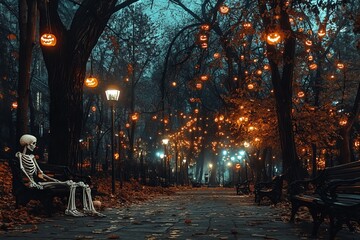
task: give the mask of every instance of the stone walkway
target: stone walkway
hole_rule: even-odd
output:
[[[277,239],[281,240],[310,239],[311,223],[305,222],[294,224],[282,222],[279,209],[264,205],[258,207],[253,201],[253,196],[246,196],[236,195],[234,189],[220,189],[202,188],[177,193],[171,196],[161,196],[155,199],[123,209],[107,209],[102,213],[107,214],[107,218],[94,218],[90,217],[78,218],[63,216],[58,216],[48,219],[43,224],[39,224],[37,231],[25,233],[21,232],[11,232],[0,235],[0,239],[22,239],[32,239],[36,240],[47,239],[113,239],[130,240],[145,239],[149,240],[168,239],[207,239],[237,239],[241,240],[252,239]],[[346,228],[338,233],[338,239],[345,240],[351,240],[360,239],[360,235],[356,233],[350,233]],[[326,224],[323,224],[318,239],[324,239],[328,237],[326,230]]]

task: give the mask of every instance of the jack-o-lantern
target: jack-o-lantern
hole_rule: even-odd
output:
[[[43,34],[40,38],[40,41],[41,45],[48,47],[52,47],[56,45],[57,41],[57,40],[54,34],[48,33]]]
[[[281,38],[280,34],[276,32],[272,32],[274,33],[270,33],[268,34],[266,39],[268,44],[273,45],[275,45],[280,42]]]
[[[220,6],[219,9],[220,13],[226,15],[224,14],[228,14],[230,10],[230,8],[226,5],[224,4]]]
[[[91,77],[86,78],[85,81],[85,86],[90,88],[94,88],[98,86],[98,82],[97,78],[93,77],[89,76]]]

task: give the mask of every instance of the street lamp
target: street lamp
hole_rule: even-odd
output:
[[[120,94],[120,90],[113,86],[110,86],[105,92],[107,100],[111,103],[111,142],[112,162],[112,194],[116,193],[115,192],[115,163],[114,165],[115,160],[114,143],[114,121],[115,111],[114,107],[116,102],[118,101]]]
[[[164,162],[164,172],[165,182],[167,185],[168,181],[168,177],[166,176],[169,175],[169,179],[170,177],[170,163],[169,165],[168,161],[167,144],[169,143],[169,139],[168,138],[164,138],[163,140],[162,138],[162,143],[164,146],[164,155],[165,153]],[[169,173],[167,174],[167,165],[168,165],[169,171]]]

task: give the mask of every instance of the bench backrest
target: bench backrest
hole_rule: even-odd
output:
[[[25,183],[24,185],[22,170],[20,169],[20,165],[19,160],[15,158],[16,159],[9,159],[8,163],[11,170],[12,176],[12,191],[15,196],[17,192],[18,192],[27,187],[26,186]]]
[[[352,180],[360,177],[360,160],[358,161],[357,161],[326,168],[323,173],[324,184],[329,185],[332,181],[337,180]],[[336,192],[343,192],[356,194],[360,194],[360,181],[358,181],[350,185],[339,186],[336,190]]]

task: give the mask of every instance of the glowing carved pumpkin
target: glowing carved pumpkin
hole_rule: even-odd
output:
[[[44,34],[40,37],[40,41],[41,45],[49,47],[52,47],[56,45],[57,41],[56,37],[54,37],[56,36],[50,33],[46,33]]]
[[[94,88],[98,86],[98,82],[97,78],[93,77],[89,77],[85,79],[85,86],[90,88]]]
[[[267,43],[271,45],[276,45],[279,41],[280,43],[281,38],[280,34],[276,33],[278,32],[274,32],[269,34],[268,33],[266,40],[267,38]]]
[[[222,4],[219,8],[220,13],[226,15],[224,14],[228,14],[230,10],[231,9],[227,6],[223,4],[223,6]]]

